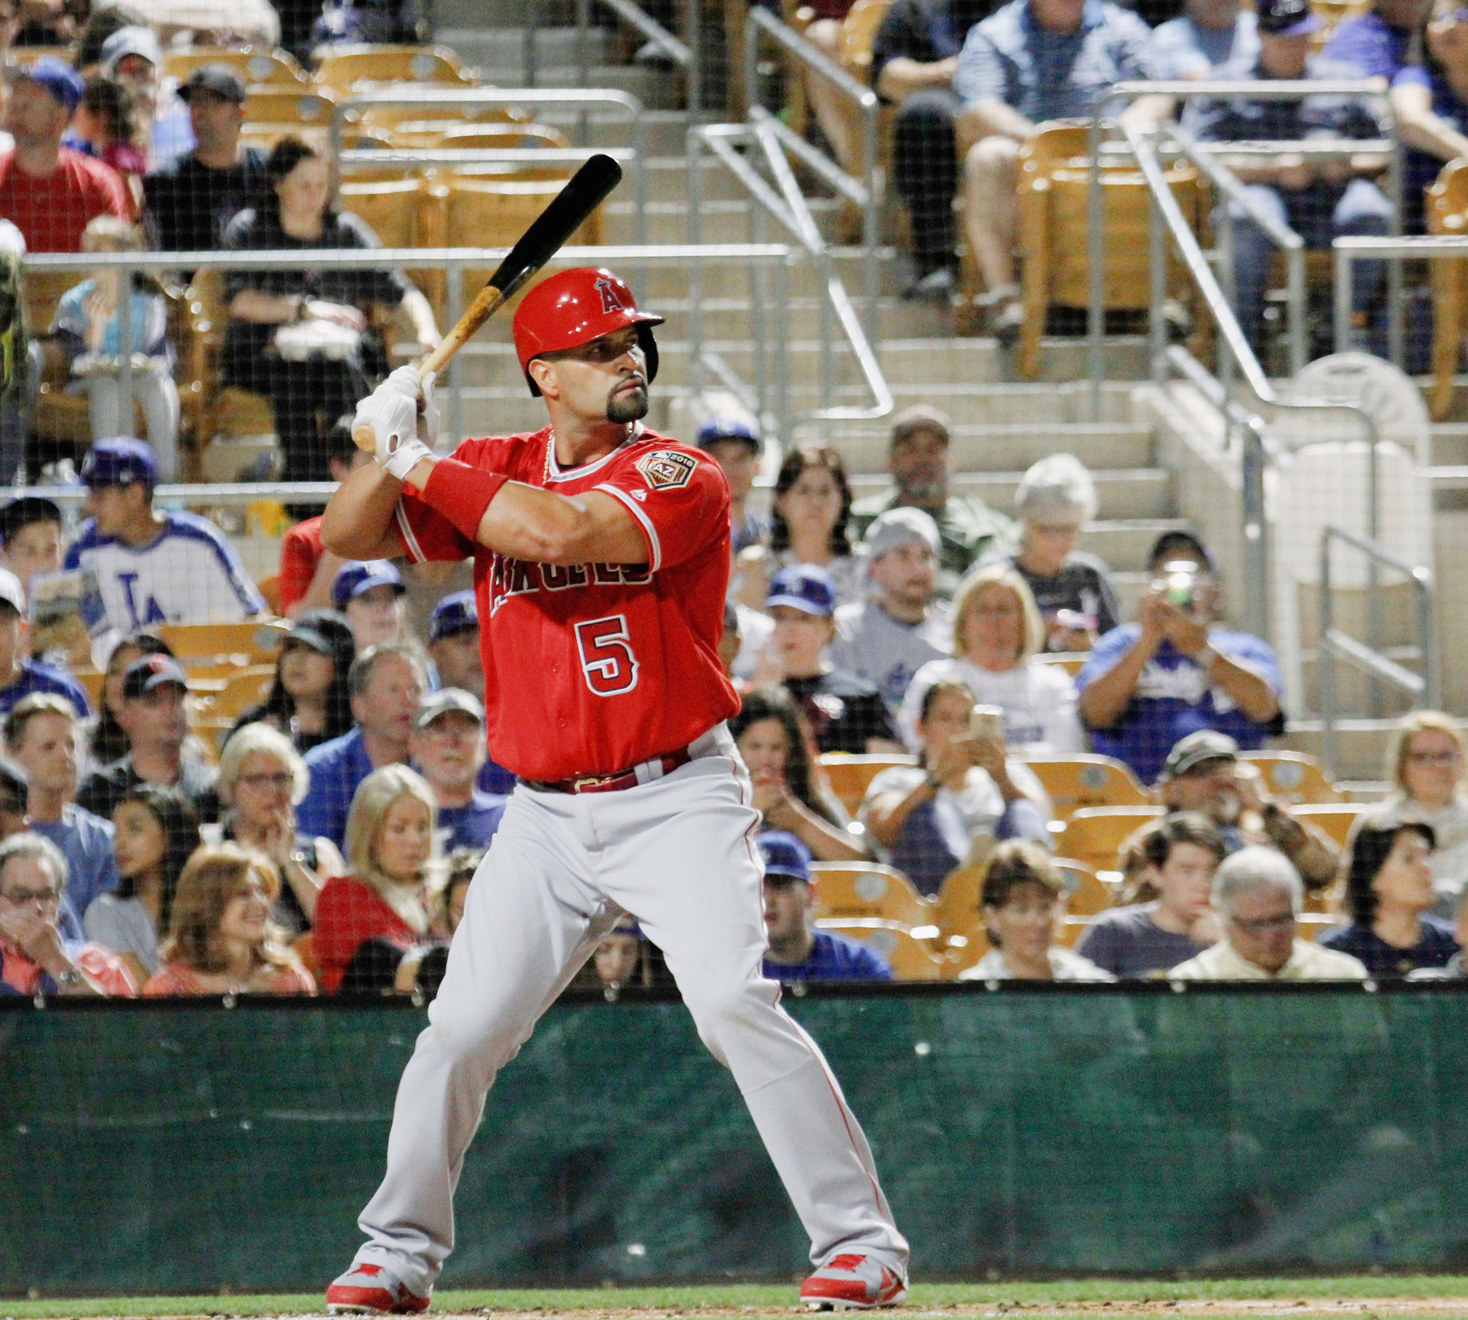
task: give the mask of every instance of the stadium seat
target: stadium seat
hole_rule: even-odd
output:
[[[1343,919],[1335,915],[1314,912],[1306,910],[1299,915],[1297,928],[1299,937],[1308,941],[1318,941],[1321,935],[1343,923]]]
[[[870,84],[874,39],[893,0],[855,0],[842,21],[838,45],[838,62],[864,86]]]
[[[1074,678],[1080,671],[1088,658],[1087,653],[1041,653],[1034,658],[1037,662],[1057,665],[1064,669]]]
[[[269,126],[272,131],[298,131],[302,128],[328,129],[338,98],[327,89],[319,88],[303,90],[271,86],[250,89],[247,97],[245,125],[257,133],[262,131],[261,126]]]
[[[987,865],[972,865],[953,871],[945,878],[933,902],[933,918],[939,929],[941,943],[950,948],[956,938],[966,942],[961,947],[970,947],[975,940],[983,935],[983,926],[980,912],[980,898]]]
[[[72,675],[85,691],[90,706],[94,712],[98,710],[106,671],[94,668],[79,668],[72,671]]]
[[[833,792],[850,814],[855,815],[871,782],[882,770],[895,766],[914,766],[917,758],[906,755],[827,753],[820,756],[819,761]]]
[[[1071,858],[1056,858],[1054,863],[1065,884],[1065,897],[1067,912],[1070,916],[1085,919],[1109,908],[1114,897],[1113,887],[1098,877],[1096,868]]]
[[[396,146],[430,146],[446,132],[465,125],[516,124],[530,125],[531,115],[515,106],[463,104],[453,105],[386,104],[363,106],[356,120],[362,126],[388,134]]]
[[[1073,813],[1055,842],[1058,851],[1099,871],[1114,871],[1117,867],[1117,853],[1121,844],[1133,830],[1165,814],[1162,806],[1103,806],[1079,808]]]
[[[169,646],[186,669],[197,663],[233,663],[241,666],[273,663],[290,625],[282,620],[227,623],[156,625],[156,632]]]
[[[478,80],[464,71],[456,54],[450,47],[442,45],[420,46],[408,45],[342,44],[330,46],[320,58],[315,75],[316,85],[344,94],[354,90],[376,89],[385,84],[430,84],[443,87],[473,87],[479,85]]]
[[[1022,760],[1035,774],[1050,797],[1057,816],[1064,821],[1080,808],[1099,806],[1143,806],[1153,804],[1152,795],[1142,786],[1124,763],[1102,755],[1082,753],[1065,756],[1026,756]]]
[[[1372,804],[1336,802],[1338,803],[1303,804],[1292,808],[1291,815],[1298,821],[1315,825],[1340,846],[1344,848],[1349,833],[1357,818],[1372,809]]]
[[[1315,758],[1303,753],[1289,751],[1240,753],[1240,760],[1258,766],[1271,795],[1280,801],[1292,804],[1340,802],[1343,796],[1326,777],[1323,768]]]
[[[246,46],[237,48],[196,47],[188,51],[170,52],[164,56],[164,73],[182,83],[199,67],[208,64],[222,64],[234,69],[248,86],[309,89],[311,80],[292,54],[286,51]]]
[[[280,583],[280,576],[277,572],[260,579],[257,583],[257,588],[273,613],[280,614],[280,601],[279,597]]]
[[[945,979],[945,973],[949,971],[944,961],[901,923],[877,918],[818,918],[815,922],[816,928],[845,936],[858,941],[883,957],[891,967],[897,979],[907,981],[935,981]]]
[[[215,679],[198,679],[190,672],[190,689],[200,699],[197,708],[204,717],[234,721],[247,710],[263,701],[273,685],[276,671],[274,665],[251,665],[240,669],[232,676]]]
[[[1468,316],[1468,259],[1435,259],[1427,263],[1431,274],[1434,304],[1433,366],[1434,380],[1430,410],[1433,421],[1445,420],[1451,411],[1454,397],[1454,380],[1460,363],[1465,321]],[[1468,237],[1468,159],[1459,159],[1446,165],[1426,193],[1426,221],[1429,235]]]
[[[1088,129],[1078,121],[1052,121],[1043,125],[1019,153],[1019,246],[1023,257],[1022,280],[1025,318],[1019,345],[1019,367],[1024,378],[1037,379],[1040,367],[1039,348],[1049,305],[1083,308],[1089,306],[1089,202]],[[1119,165],[1102,168],[1105,237],[1104,304],[1110,310],[1146,310],[1150,304],[1150,192],[1140,171]],[[1201,229],[1207,207],[1195,168],[1173,165],[1165,176],[1186,218],[1195,229]],[[1176,296],[1186,296],[1187,287],[1178,282]]]
[[[314,941],[312,932],[308,931],[296,937],[292,944],[293,949],[305,969],[315,978],[320,978],[320,964],[314,953]]]
[[[357,215],[369,225],[385,248],[410,248],[424,245],[422,209],[428,198],[427,184],[418,178],[363,181],[353,178],[342,183],[338,191],[341,209]]]
[[[933,906],[913,888],[905,876],[895,868],[877,863],[856,864],[817,862],[812,865],[815,916],[834,918],[880,918],[901,923],[909,929],[936,925]]]

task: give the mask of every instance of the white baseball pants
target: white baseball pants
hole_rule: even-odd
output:
[[[778,1005],[779,987],[760,972],[766,941],[761,890],[762,867],[749,836],[756,821],[742,764],[723,725],[694,745],[695,760],[663,778],[625,791],[574,796],[517,788],[471,888],[438,995],[398,1088],[384,1181],[358,1221],[368,1238],[356,1260],[385,1265],[419,1296],[428,1294],[454,1244],[453,1194],[489,1088],[623,910],[636,916],[667,962],[706,1046],[731,1071],[812,1244],[810,1257],[817,1266],[840,1252],[862,1252],[906,1276],[908,1245],[893,1221],[866,1141],[817,1045]]]

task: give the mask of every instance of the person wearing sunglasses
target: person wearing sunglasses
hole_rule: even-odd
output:
[[[1362,980],[1368,973],[1359,959],[1300,938],[1298,921],[1305,891],[1297,871],[1283,855],[1267,847],[1249,846],[1227,858],[1218,869],[1213,883],[1212,904],[1222,918],[1223,938],[1213,946],[1169,971],[1168,980]]]

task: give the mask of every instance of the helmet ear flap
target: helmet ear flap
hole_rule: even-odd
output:
[[[647,363],[647,380],[650,385],[657,375],[659,364],[659,352],[651,325],[640,321],[637,325],[638,339]]]

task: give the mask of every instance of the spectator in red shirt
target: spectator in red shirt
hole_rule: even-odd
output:
[[[0,156],[0,216],[12,221],[23,234],[29,252],[80,252],[82,232],[90,220],[105,213],[127,220],[130,209],[128,193],[116,172],[103,163],[61,146],[61,139],[85,89],[82,80],[70,66],[54,56],[42,56],[26,69],[11,73],[10,95],[2,125],[14,137],[15,149]]]
[[[313,932],[314,952],[320,968],[321,987],[326,993],[411,989],[419,960],[403,958],[428,940],[432,907],[425,878],[436,812],[432,790],[419,774],[404,765],[387,765],[367,776],[356,790],[346,828],[346,853],[352,875],[328,879],[317,899]],[[405,960],[410,966],[404,986],[397,985]]]
[[[0,843],[0,996],[48,994],[133,997],[137,988],[122,960],[99,945],[65,938],[57,927],[62,893],[68,877],[67,862],[57,846],[38,834],[19,833]]]
[[[287,532],[282,542],[278,586],[280,612],[287,618],[296,619],[306,610],[332,607],[332,585],[337,573],[347,561],[324,550],[320,532],[321,516],[317,515],[298,523]],[[331,480],[340,483],[359,463],[372,461],[372,455],[357,449],[351,438],[351,416],[341,418],[331,433],[328,465]]]

